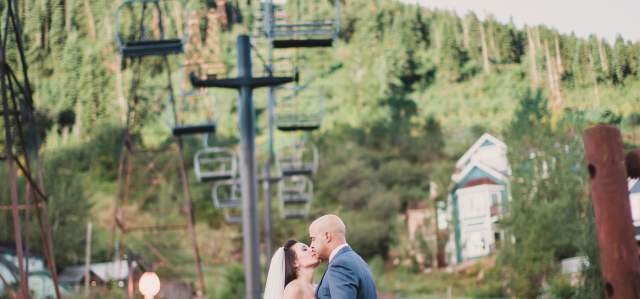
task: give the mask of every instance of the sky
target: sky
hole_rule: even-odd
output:
[[[510,18],[520,28],[526,24],[533,25],[545,25],[555,28],[562,33],[568,33],[575,32],[577,36],[586,37],[593,33],[610,41],[614,41],[617,35],[621,35],[625,40],[640,41],[640,0],[399,0],[402,2],[415,4],[416,3],[432,8],[454,10],[460,15],[465,15],[468,11],[472,11],[482,18],[488,14],[492,15],[501,22],[509,22]]]

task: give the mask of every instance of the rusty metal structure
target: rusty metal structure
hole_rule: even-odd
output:
[[[632,299],[640,299],[640,263],[634,238],[634,229],[632,221],[627,182],[627,170],[625,166],[625,159],[622,136],[617,128],[607,125],[599,125],[588,129],[584,133],[584,139],[585,155],[588,166],[593,204],[603,277],[605,281],[605,291],[607,298]]]
[[[32,211],[38,226],[44,256],[53,281],[56,298],[60,298],[55,260],[53,250],[52,234],[48,218],[47,197],[43,181],[42,165],[38,157],[39,143],[34,114],[34,105],[22,37],[22,24],[19,16],[18,1],[12,0],[6,0],[1,6],[2,10],[1,20],[5,27],[0,34],[0,59],[1,111],[4,131],[2,163],[6,167],[8,188],[11,205],[0,206],[0,210],[10,210],[11,212],[19,276],[18,282],[19,290],[9,292],[22,299],[30,298],[28,283],[28,256],[25,252],[29,245],[28,226],[32,218]],[[21,195],[18,189],[20,184],[19,180],[24,181],[24,191]]]
[[[113,214],[112,237],[116,259],[120,259],[123,252],[128,251],[127,260],[131,255],[130,248],[122,244],[126,241],[137,241],[145,246],[156,258],[158,262],[153,264],[153,269],[173,265],[150,240],[149,233],[186,232],[191,242],[193,261],[197,275],[199,295],[203,295],[205,291],[204,279],[194,223],[191,195],[184,159],[182,136],[192,134],[212,133],[216,130],[214,124],[181,125],[176,106],[176,93],[172,82],[173,78],[169,57],[182,54],[186,40],[186,26],[180,28],[180,22],[164,19],[181,13],[169,14],[168,12],[180,7],[186,16],[186,1],[140,0],[127,0],[116,10],[116,39],[122,62],[122,70],[130,68],[131,80],[127,97],[126,127],[123,136],[123,144],[118,166],[118,194]],[[148,77],[150,68],[157,74],[166,75],[165,87],[151,89],[152,93],[168,96],[172,116],[173,136],[169,141],[157,148],[145,148],[141,130],[146,119],[158,117],[152,113],[145,116],[150,103],[144,96],[143,81]],[[158,210],[150,208],[152,202],[158,203],[163,195],[162,188],[178,180],[181,199],[172,198]],[[128,298],[134,298],[134,278],[129,277]],[[154,103],[158,110],[163,110],[166,103]],[[177,24],[178,28],[169,28],[169,24]],[[178,5],[172,7],[169,2]]]

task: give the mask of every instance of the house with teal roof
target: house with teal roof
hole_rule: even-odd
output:
[[[27,279],[29,291],[32,299],[46,299],[55,297],[53,281],[49,271],[47,270],[44,257],[37,253],[31,252],[27,255],[25,255],[23,264],[28,267]],[[19,261],[13,248],[12,244],[0,244],[0,298],[11,298],[11,293],[17,291],[19,278],[18,263]],[[61,294],[70,295],[69,291],[62,285],[60,288]]]
[[[509,193],[509,180],[510,170],[507,158],[507,148],[506,144],[494,136],[484,133],[457,162],[452,179],[454,185],[450,192],[448,200],[448,215],[451,226],[450,233],[450,238],[447,249],[450,264],[456,264],[490,255],[495,252],[497,244],[505,237],[498,225],[501,216],[505,211]]]
[[[628,185],[630,204],[632,215],[632,221],[634,226],[635,238],[640,248],[640,179],[628,179]]]

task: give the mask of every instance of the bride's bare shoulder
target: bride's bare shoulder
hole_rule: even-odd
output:
[[[285,288],[284,293],[284,299],[315,299],[315,290],[312,285],[298,280],[294,280],[288,284]]]
[[[298,281],[294,280],[295,281],[292,281],[285,287],[283,299],[293,299],[304,298],[305,292],[304,288],[303,287]]]

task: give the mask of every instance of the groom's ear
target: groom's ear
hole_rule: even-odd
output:
[[[332,235],[328,232],[324,232],[325,239],[327,242],[327,243],[331,241],[332,239]]]

